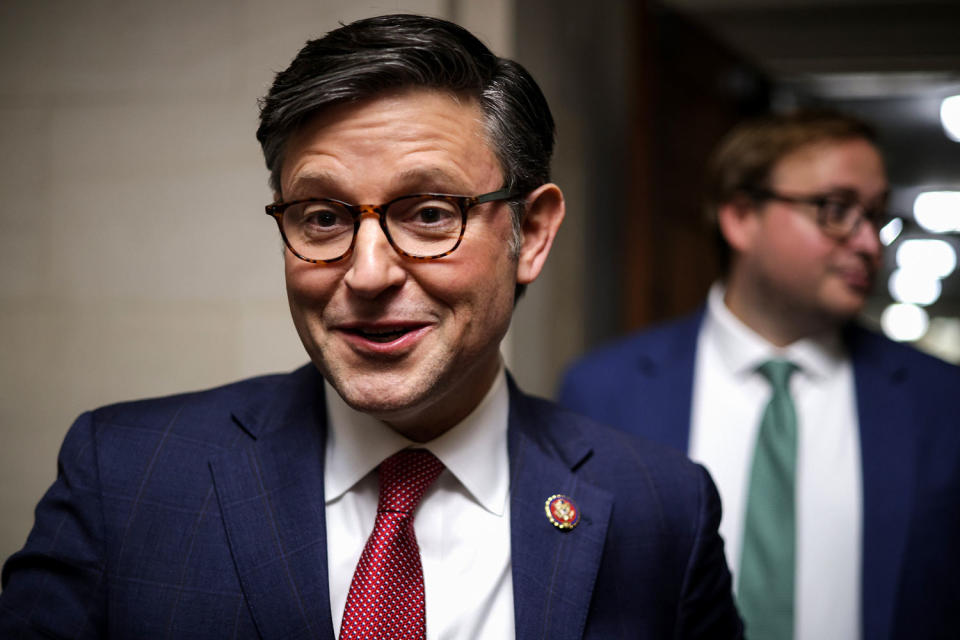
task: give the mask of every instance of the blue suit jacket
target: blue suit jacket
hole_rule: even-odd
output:
[[[60,455],[58,479],[37,507],[36,524],[24,548],[4,565],[0,615],[0,638],[334,638],[328,594],[323,471],[326,417],[320,376],[310,365],[291,374],[252,379],[210,391],[112,406],[81,416],[68,433]],[[512,566],[517,638],[727,638],[741,634],[719,536],[719,500],[707,472],[666,448],[595,424],[519,392],[511,382],[508,439],[511,479]],[[571,496],[582,512],[581,524],[568,533],[555,528],[545,516],[545,500],[556,492]]]
[[[865,330],[851,326],[843,335],[853,363],[859,421],[863,481],[862,614],[863,639],[960,637],[960,423],[955,402],[960,392],[960,369]],[[559,403],[585,415],[687,452],[696,346],[703,310],[676,322],[635,335],[590,354],[571,368],[562,384]]]

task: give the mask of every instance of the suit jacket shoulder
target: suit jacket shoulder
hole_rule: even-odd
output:
[[[960,367],[923,352],[909,345],[893,341],[882,335],[856,325],[852,325],[845,330],[844,339],[856,367],[872,367],[905,383],[917,393],[934,397],[944,391],[957,388],[956,384],[960,377]]]
[[[322,503],[322,454],[323,423],[316,421],[319,377],[311,365],[288,375],[264,376],[205,391],[111,405],[81,415],[67,433],[58,461],[58,478],[37,507],[35,525],[23,549],[10,557],[3,569],[3,591],[0,600],[0,637],[46,638],[163,637],[190,638],[245,637],[318,637],[303,630],[323,628],[323,605],[289,612],[287,592],[317,590],[316,579],[300,582],[290,561],[305,540],[290,541],[284,528],[274,525],[294,507],[274,492],[279,485],[299,500],[295,488],[302,477]],[[300,504],[298,526],[315,527],[318,515]],[[270,617],[257,611],[273,605],[258,593],[263,589],[275,591],[276,606]],[[319,428],[286,428],[306,422]],[[279,621],[262,633],[274,613]],[[319,564],[311,561],[303,566],[313,571]],[[259,539],[253,547],[245,533]],[[283,592],[276,582],[286,581]]]
[[[704,313],[702,309],[673,322],[636,333],[591,352],[575,363],[565,375],[558,396],[559,404],[611,426],[667,444],[683,452],[687,449],[696,347]]]

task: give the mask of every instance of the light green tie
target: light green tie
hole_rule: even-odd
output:
[[[797,439],[797,416],[789,391],[789,378],[797,368],[792,362],[771,359],[757,369],[771,382],[772,394],[761,420],[754,452],[746,512],[737,600],[745,625],[745,637],[754,640],[789,640],[793,638],[794,620],[795,540],[795,482]]]

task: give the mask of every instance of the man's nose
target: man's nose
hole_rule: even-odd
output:
[[[406,278],[406,271],[401,263],[401,258],[391,245],[380,226],[377,214],[371,211],[364,211],[361,216],[352,254],[349,258],[351,264],[344,277],[345,284],[357,295],[366,298],[374,298],[390,288],[400,286]]]
[[[853,250],[877,262],[882,254],[882,245],[879,238],[879,230],[876,223],[866,219],[862,219],[852,235],[846,240]]]

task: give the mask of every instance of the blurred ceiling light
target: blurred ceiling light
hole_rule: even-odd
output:
[[[909,239],[901,242],[896,251],[896,264],[903,270],[913,272],[919,272],[932,277],[943,278],[951,274],[957,266],[957,255],[955,250],[949,242],[941,239]]]
[[[913,208],[915,221],[927,231],[934,233],[960,232],[960,191],[928,191],[919,194],[915,199]]]
[[[888,285],[889,291],[894,300],[900,302],[926,306],[932,304],[940,297],[942,286],[938,277],[919,271],[897,268],[891,275]]]
[[[923,349],[949,362],[960,365],[960,318],[939,316],[930,319],[929,326],[923,338]]]
[[[891,304],[881,313],[881,328],[889,338],[899,341],[912,341],[923,337],[929,326],[929,317],[925,310],[917,306],[909,304]]]
[[[903,230],[903,220],[896,216],[880,229],[879,233],[879,237],[882,243],[886,246],[888,246],[894,242]]]
[[[960,95],[956,95],[945,98],[941,104],[940,115],[942,125],[947,136],[954,141],[960,142]]]

